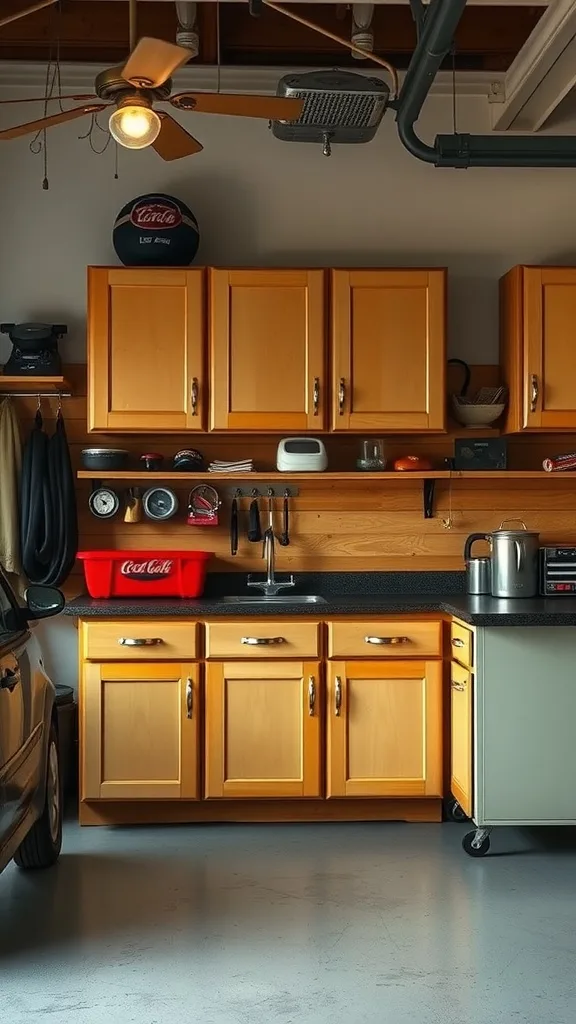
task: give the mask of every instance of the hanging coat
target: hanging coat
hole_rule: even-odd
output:
[[[6,397],[0,405],[0,564],[7,573],[22,574],[21,558],[19,497],[22,462],[22,445],[18,421],[12,399]]]

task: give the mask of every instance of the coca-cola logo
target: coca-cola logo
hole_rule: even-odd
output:
[[[132,209],[130,216],[131,223],[138,228],[153,228],[163,230],[171,229],[179,226],[182,222],[182,215],[180,210],[176,205],[163,200],[143,201],[136,203]]]
[[[154,580],[160,577],[165,577],[171,575],[173,567],[173,559],[149,559],[144,561],[139,562],[132,560],[127,560],[123,562],[120,568],[121,575],[130,579],[143,581],[148,580]]]

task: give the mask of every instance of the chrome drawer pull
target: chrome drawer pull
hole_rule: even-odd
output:
[[[186,684],[186,700],[187,718],[192,720],[193,712],[193,686],[192,679],[188,676]]]
[[[452,682],[452,689],[459,691],[465,691],[466,689],[466,684],[464,683],[460,683],[453,681]]]
[[[309,680],[308,692],[309,704],[309,715],[313,716],[315,711],[316,691],[314,677],[310,675]]]
[[[260,638],[254,637],[241,637],[241,644],[245,645],[260,646],[282,644],[286,640],[282,637]]]
[[[405,636],[380,637],[372,636],[364,636],[364,642],[368,644],[379,645],[396,645],[410,643],[410,638]]]
[[[199,395],[198,380],[195,376],[193,379],[192,377],[191,392],[191,411],[193,416],[196,416],[198,413],[198,401]]]
[[[319,411],[320,389],[320,381],[319,377],[314,377],[313,390],[313,415],[318,417]]]
[[[118,644],[125,646],[153,646],[161,644],[164,642],[162,638],[125,638],[123,637],[118,639]]]
[[[465,643],[462,639],[458,638],[453,638],[451,642],[452,642],[452,646],[456,647],[457,648],[463,648],[465,647]]]
[[[335,682],[335,716],[338,717],[341,715],[342,699],[342,685],[340,677],[336,677]]]

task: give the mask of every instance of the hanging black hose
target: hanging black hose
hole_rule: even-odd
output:
[[[64,582],[73,567],[77,551],[78,533],[74,480],[63,418],[59,409],[57,416],[55,432],[50,440],[44,430],[42,415],[38,409],[33,429],[24,448],[21,484],[21,539],[23,572],[31,583],[58,586]]]

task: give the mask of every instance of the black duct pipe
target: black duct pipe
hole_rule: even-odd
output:
[[[418,42],[407,71],[397,102],[397,129],[401,142],[414,157],[439,167],[576,167],[576,137],[562,136],[477,135],[463,134],[437,135],[433,147],[425,143],[416,135],[414,127],[435,77],[445,57],[450,51],[455,33],[467,0],[432,0],[421,23]]]

